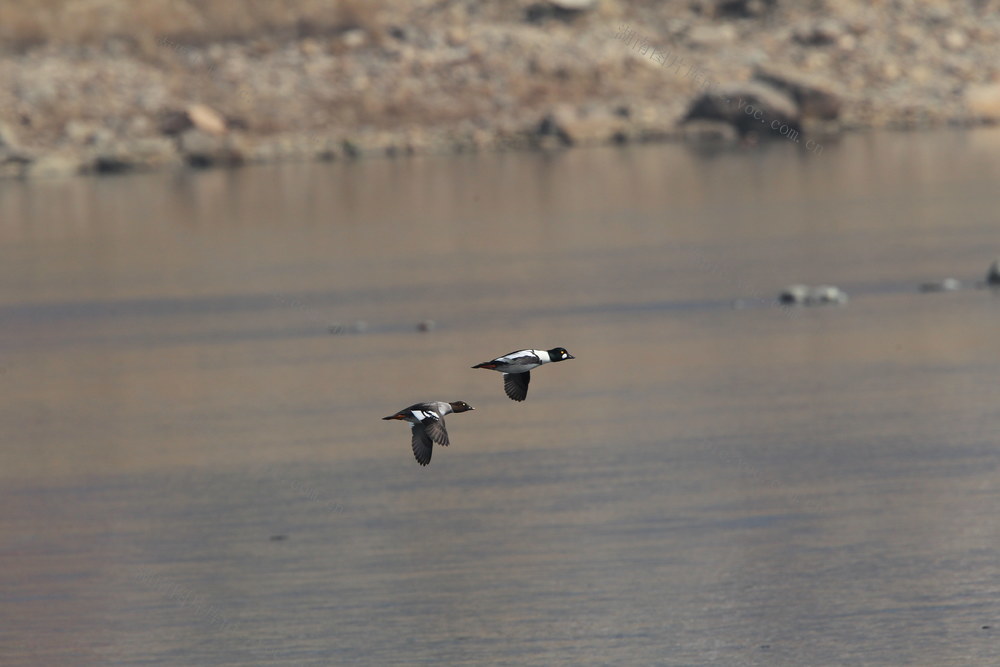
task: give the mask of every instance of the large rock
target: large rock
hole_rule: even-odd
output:
[[[19,149],[19,142],[16,133],[10,124],[0,121],[0,154],[7,152],[17,152]]]
[[[624,143],[627,139],[627,121],[619,115],[599,111],[589,112],[581,111],[569,106],[561,106],[549,113],[542,119],[537,128],[538,141],[543,145],[554,140],[563,146],[580,145],[599,145],[611,142]]]
[[[227,130],[227,126],[225,118],[218,112],[211,108],[203,104],[193,104],[187,108],[187,114],[193,126],[198,129],[209,134],[220,135],[225,134]]]
[[[762,16],[775,7],[777,0],[700,0],[700,2],[691,4],[702,13],[715,18],[754,18]]]
[[[985,84],[983,85],[973,85],[968,87],[965,93],[965,102],[970,113],[978,119],[991,122],[1000,122],[1000,84]]]
[[[832,19],[824,18],[817,21],[810,21],[796,27],[793,31],[793,38],[801,44],[809,46],[824,46],[836,43],[847,34],[846,26],[842,22]]]
[[[198,167],[223,166],[235,166],[243,163],[245,159],[245,151],[242,146],[233,135],[219,136],[209,134],[197,129],[190,129],[178,136],[178,149],[184,160],[188,165]]]
[[[223,115],[204,104],[192,104],[183,110],[171,109],[163,111],[159,120],[160,131],[164,134],[171,136],[178,136],[193,128],[200,130],[205,133],[218,136],[226,134],[229,128],[227,121]]]
[[[99,173],[115,173],[139,169],[151,169],[166,166],[180,166],[182,162],[175,143],[166,137],[150,137],[107,142],[95,148],[91,152],[87,169]]]
[[[684,118],[682,124],[697,120],[710,120],[726,122],[736,128],[741,137],[753,136],[780,136],[795,140],[801,132],[799,108],[790,95],[762,83],[752,82],[724,85],[704,93],[695,99]]]
[[[20,176],[24,167],[31,161],[31,155],[22,147],[14,130],[9,124],[0,121],[0,175],[13,176]]]
[[[31,178],[52,178],[72,176],[82,172],[85,165],[79,154],[73,153],[51,153],[42,156],[26,167],[25,175]]]
[[[597,0],[544,0],[530,5],[525,11],[525,17],[528,22],[536,23],[551,19],[558,19],[569,21],[574,19],[597,6]]]
[[[754,79],[772,87],[790,96],[797,105],[800,115],[803,119],[834,120],[838,118],[843,105],[841,95],[834,91],[834,85],[816,78],[794,72],[771,68],[758,67],[754,74]]]

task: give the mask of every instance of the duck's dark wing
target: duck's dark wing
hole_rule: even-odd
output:
[[[449,440],[444,421],[443,419],[433,420],[435,419],[426,419],[422,424],[428,435],[433,441],[443,446],[449,446]]]
[[[504,385],[504,391],[509,398],[515,401],[521,401],[525,400],[530,380],[530,372],[526,372],[519,373],[506,373],[503,375]]]
[[[433,443],[424,424],[411,424],[412,434],[412,449],[417,462],[423,466],[428,465],[431,459]]]

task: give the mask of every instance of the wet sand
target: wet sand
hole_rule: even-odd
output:
[[[5,664],[706,664],[992,664],[1000,621],[997,351],[998,297],[986,289],[920,295],[919,282],[953,276],[971,286],[995,254],[1000,133],[852,136],[812,157],[781,146],[706,155],[675,147],[272,167],[186,175],[0,184],[0,536],[0,644]],[[448,418],[452,446],[436,449],[427,469],[413,462],[406,428],[379,418],[418,399],[468,400],[477,411]],[[468,366],[519,347],[566,346],[578,359],[538,370],[524,405],[505,399],[498,376]],[[852,296],[845,307],[782,309],[769,302],[791,282],[837,284]],[[361,320],[365,333],[330,335]],[[437,322],[433,332],[416,331],[423,318]]]

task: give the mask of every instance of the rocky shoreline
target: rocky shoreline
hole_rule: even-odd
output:
[[[751,143],[771,137],[794,140],[802,150],[818,152],[827,133],[866,128],[916,128],[1000,123],[1000,1],[898,0],[889,3],[828,0],[809,10],[782,0],[637,1],[559,0],[489,3],[419,0],[400,7],[386,3],[360,20],[288,34],[208,41],[180,33],[139,41],[117,36],[82,44],[42,43],[0,58],[0,177],[30,178],[85,173],[113,173],[141,169],[223,166],[291,160],[325,160],[434,153],[555,148],[616,143],[689,140]]]

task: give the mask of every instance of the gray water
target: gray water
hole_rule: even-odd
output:
[[[1000,130],[852,136],[805,153],[788,144],[710,152],[675,146],[257,167],[233,171],[0,183],[0,662],[5,665],[525,664],[536,665],[989,665],[1000,659],[1000,351],[1000,294],[973,287],[1000,248]],[[452,446],[436,449],[427,469],[414,462],[405,425],[379,419],[418,400],[466,400],[478,410],[447,418]],[[526,403],[506,399],[499,374],[469,367],[515,348],[558,345],[577,359],[536,370]],[[792,282],[837,284],[852,296],[844,307],[782,309],[773,297]],[[956,293],[920,294],[918,283],[953,276],[968,286]]]

